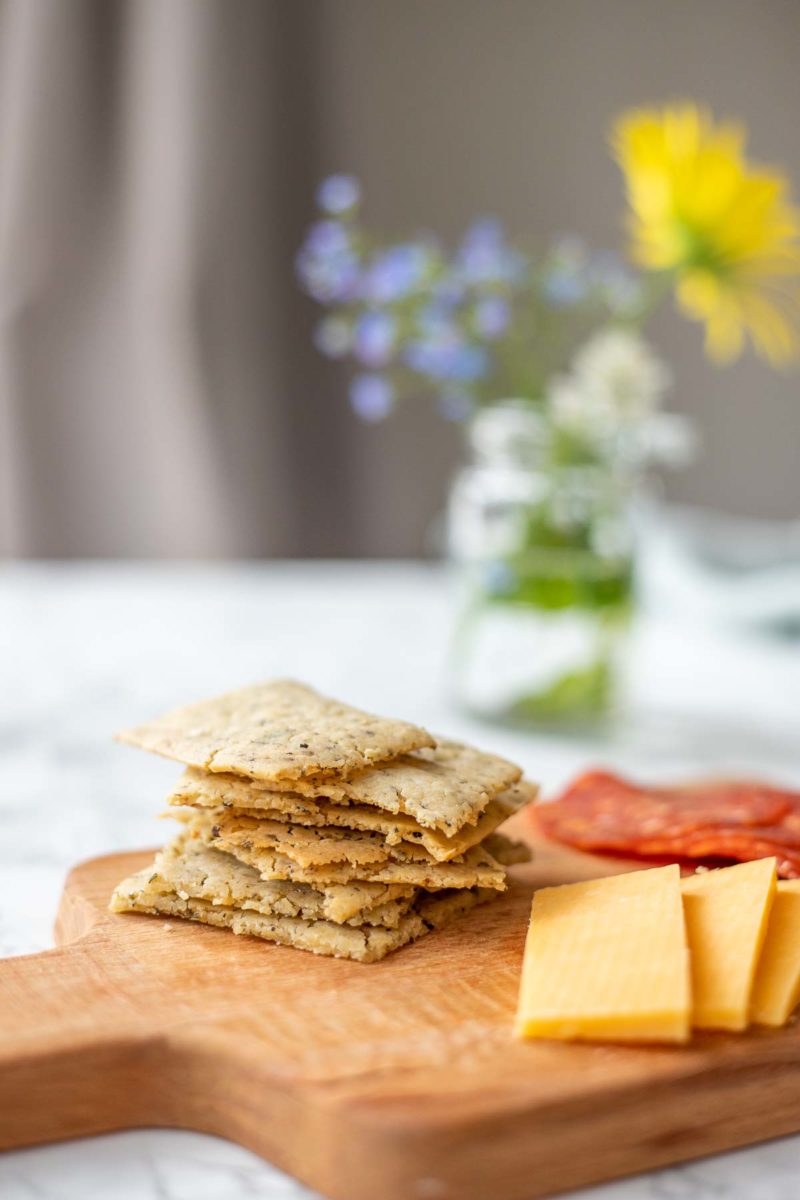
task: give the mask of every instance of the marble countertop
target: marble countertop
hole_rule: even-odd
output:
[[[448,703],[443,671],[451,612],[447,585],[438,568],[406,564],[295,563],[260,566],[23,564],[0,567],[0,956],[34,952],[52,945],[51,928],[66,871],[78,860],[100,853],[156,843],[160,832],[152,821],[174,774],[174,765],[112,744],[111,732],[179,702],[268,676],[292,674],[364,707],[411,717],[437,730],[476,741],[515,758],[550,790],[581,766],[600,760],[624,770],[665,776],[690,771],[742,771],[800,785],[796,706],[800,691],[799,647],[651,616],[641,623],[633,658],[634,719],[611,746],[528,736],[478,725]],[[307,1200],[312,1194],[253,1155],[219,1139],[174,1131],[136,1131],[0,1155],[0,1195],[5,1200],[202,1200]],[[794,1200],[800,1168],[800,1137],[788,1139],[580,1193],[587,1200],[643,1200],[651,1198]]]

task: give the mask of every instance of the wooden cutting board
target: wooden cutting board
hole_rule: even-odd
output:
[[[514,884],[503,898],[373,966],[330,960],[178,921],[106,912],[112,886],[145,863],[152,853],[115,855],[83,863],[68,878],[57,923],[58,950],[0,962],[0,1149],[138,1126],[182,1127],[217,1134],[245,1145],[333,1200],[525,1200],[800,1130],[800,1030],[699,1037],[686,1049],[514,1042],[510,1031],[533,887],[611,873],[609,862],[543,845],[534,864],[515,870]],[[518,817],[516,833],[531,828]]]

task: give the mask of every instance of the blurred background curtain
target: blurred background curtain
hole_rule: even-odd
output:
[[[174,557],[420,553],[459,452],[459,436],[420,402],[378,429],[360,426],[346,409],[344,376],[311,349],[313,310],[292,284],[292,263],[322,174],[353,170],[365,184],[367,218],[388,231],[434,226],[453,239],[473,215],[494,211],[512,228],[545,237],[573,227],[598,244],[618,244],[622,193],[603,140],[610,117],[628,104],[691,95],[748,121],[759,157],[784,161],[800,186],[800,7],[795,0],[704,0],[666,5],[659,0],[132,0],[0,0],[0,549],[5,555]],[[800,514],[800,402],[796,384],[748,361],[732,373],[712,373],[702,360],[697,331],[666,316],[655,333],[679,380],[674,404],[696,414],[708,446],[704,461],[670,485],[682,498],[767,517]]]

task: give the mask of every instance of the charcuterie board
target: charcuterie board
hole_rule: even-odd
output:
[[[507,895],[373,966],[329,959],[178,921],[108,913],[107,899],[118,880],[144,865],[153,852],[110,856],[81,864],[68,878],[57,923],[57,950],[0,962],[0,1149],[138,1126],[180,1127],[216,1133],[245,1145],[334,1200],[528,1200],[800,1130],[800,1033],[795,1026],[775,1032],[698,1036],[684,1049],[515,1042],[511,1030],[532,888],[633,868],[535,841],[529,818],[517,817],[512,832],[533,842],[535,862],[515,869]]]

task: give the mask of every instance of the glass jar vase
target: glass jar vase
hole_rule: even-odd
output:
[[[470,460],[453,482],[448,513],[449,554],[457,569],[461,605],[451,654],[451,682],[457,702],[478,715],[520,725],[582,729],[608,722],[619,707],[634,594],[634,511],[641,475],[638,448],[620,432],[590,453],[575,444],[561,444],[535,405],[522,401],[507,401],[479,411],[469,426]]]

